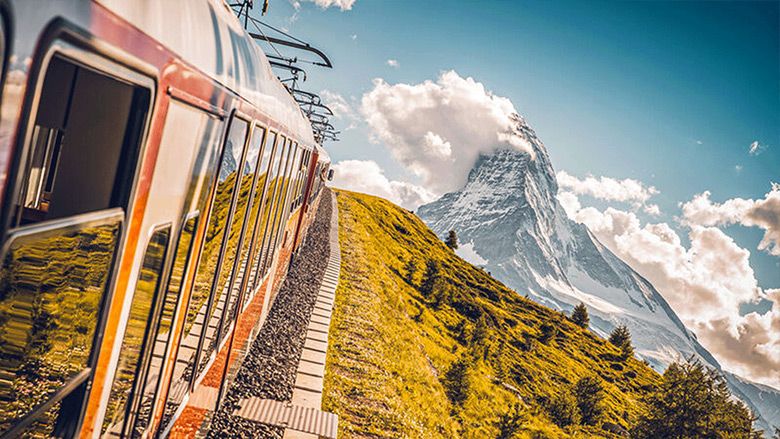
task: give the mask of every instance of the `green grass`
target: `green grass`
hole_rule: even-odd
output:
[[[339,437],[484,438],[498,435],[497,419],[514,404],[521,404],[526,418],[516,437],[612,437],[598,425],[560,428],[549,419],[546,402],[584,376],[600,376],[605,388],[603,421],[629,427],[638,413],[640,403],[661,377],[636,358],[621,362],[618,349],[597,336],[572,324],[564,315],[530,301],[455,255],[413,214],[381,198],[337,190],[342,267],[330,331],[323,408],[339,415]],[[454,406],[447,397],[441,380],[451,364],[461,356],[472,359],[470,394],[461,407]],[[419,290],[427,260],[439,262],[444,279],[442,284],[452,297],[437,309]],[[480,315],[487,325],[487,336],[478,344],[458,340],[463,325],[470,331],[476,326]],[[539,341],[540,327],[544,322],[557,328],[557,335],[547,343]],[[410,281],[406,267],[410,259],[418,268]]]

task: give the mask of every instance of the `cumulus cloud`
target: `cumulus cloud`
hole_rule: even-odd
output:
[[[557,180],[560,187],[577,195],[587,195],[601,200],[631,203],[640,206],[647,202],[652,196],[659,193],[655,187],[646,185],[640,181],[628,178],[621,180],[602,176],[597,178],[590,175],[583,179],[580,179],[569,174],[565,171],[561,170],[556,175]]]
[[[748,227],[759,227],[765,231],[763,238],[759,244],[758,249],[780,257],[780,184],[772,183],[771,189],[763,198],[758,200],[737,198],[730,199],[722,203],[715,203],[710,200],[711,193],[707,191],[694,196],[692,200],[680,205],[683,214],[682,221],[687,225],[716,226],[738,224]]]
[[[750,252],[740,246],[719,228],[706,225],[717,222],[709,216],[700,223],[688,223],[686,228],[689,245],[684,244],[680,234],[666,223],[642,223],[635,213],[609,207],[602,211],[592,207],[582,207],[575,193],[568,191],[558,193],[558,199],[571,218],[588,226],[598,239],[652,283],[668,301],[686,325],[694,331],[699,339],[719,360],[725,368],[748,378],[780,388],[780,290],[761,289],[749,262]],[[740,304],[757,302],[763,298],[774,301],[773,309],[762,315],[755,312],[739,316]]]
[[[511,147],[528,153],[534,158],[533,149],[524,137],[516,131],[516,110],[509,99],[492,94],[484,85],[469,77],[464,78],[453,71],[442,72],[435,82],[430,80],[417,84],[389,84],[382,79],[375,79],[371,90],[362,97],[361,110],[371,131],[373,141],[382,141],[397,161],[419,177],[428,189],[437,195],[458,189],[464,184],[468,174],[480,154],[492,152],[501,147]]]
[[[394,68],[398,68],[399,67],[399,63],[397,60],[393,59],[388,59],[386,62],[387,65]]]
[[[350,130],[355,128],[360,119],[354,105],[340,94],[339,94],[326,89],[320,91],[320,96],[324,105],[331,109],[334,118],[349,123],[343,130]]]
[[[371,194],[385,198],[408,209],[416,209],[419,205],[431,202],[436,198],[432,193],[422,187],[406,182],[390,180],[385,176],[384,172],[376,162],[369,160],[345,160],[337,163],[333,166],[334,172],[333,186],[349,190]]]
[[[356,0],[302,0],[305,1],[312,2],[321,8],[326,9],[332,7],[336,7],[343,11],[351,10]]]
[[[755,140],[749,145],[748,149],[748,153],[751,155],[758,155],[764,151],[767,147],[766,145],[762,144],[757,140]]]

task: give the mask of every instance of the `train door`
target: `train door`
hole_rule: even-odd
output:
[[[191,284],[195,242],[205,233],[200,214],[207,208],[219,152],[219,139],[223,126],[221,118],[176,100],[170,100],[142,227],[145,231],[139,241],[145,242],[130,304],[128,317],[101,427],[101,437],[142,437],[155,429],[155,408],[160,406],[167,392],[166,370],[172,369],[174,375],[182,370],[170,366],[166,369],[167,359],[174,356],[179,340],[174,338],[176,321],[184,320],[192,326],[192,316],[176,319],[187,309],[188,289]],[[195,354],[193,348],[188,353]]]
[[[72,436],[79,428],[93,374],[107,304],[110,300],[137,168],[149,115],[152,84],[150,80],[101,58],[74,49],[64,43],[45,55],[38,77],[40,82],[31,89],[29,120],[20,128],[17,167],[11,189],[1,253],[0,290],[0,436]]]

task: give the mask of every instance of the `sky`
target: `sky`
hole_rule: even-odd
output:
[[[342,131],[339,142],[325,144],[335,163],[337,185],[385,196],[410,209],[459,187],[477,156],[503,143],[509,114],[519,112],[545,144],[559,178],[559,198],[572,218],[586,224],[615,252],[655,284],[680,315],[729,370],[780,387],[780,291],[780,185],[780,132],[780,2],[648,2],[482,1],[272,0],[265,21],[323,49],[333,62],[333,70],[311,66],[302,87],[319,93],[337,114],[333,124]],[[692,300],[714,298],[709,313],[691,309]],[[729,357],[735,341],[749,346],[750,352]],[[691,285],[690,277],[702,277],[701,284]],[[684,279],[686,294],[677,293]]]

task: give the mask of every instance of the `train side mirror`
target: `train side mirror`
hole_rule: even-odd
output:
[[[332,169],[331,168],[328,172],[327,180],[330,181],[332,181],[334,173],[334,170]]]

